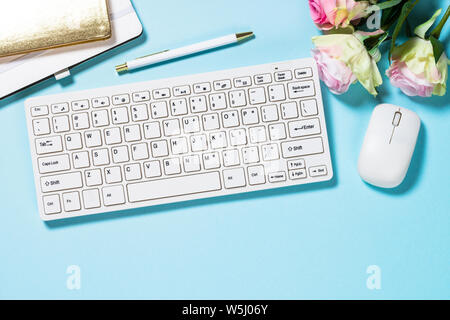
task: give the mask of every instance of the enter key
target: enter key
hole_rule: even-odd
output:
[[[293,138],[312,135],[319,134],[321,133],[321,129],[319,119],[317,118],[311,118],[313,119],[301,120],[289,122],[289,134],[291,138]]]

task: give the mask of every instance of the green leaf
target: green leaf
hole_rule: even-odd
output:
[[[433,36],[430,36],[430,39],[429,39],[432,45],[433,49],[433,51],[436,63],[439,59],[444,51],[444,47],[442,43],[437,39]]]
[[[425,35],[426,33],[434,23],[439,15],[441,14],[442,10],[443,9],[438,9],[429,20],[424,23],[420,25],[415,28],[414,33],[419,37],[423,39],[425,39]]]
[[[437,39],[439,39],[440,35],[441,32],[450,15],[450,5],[449,5],[444,16],[439,23],[436,28],[429,34]]]
[[[395,43],[398,36],[401,30],[403,24],[408,16],[411,12],[414,7],[419,1],[420,0],[410,0],[404,4],[401,11],[397,24],[395,27],[392,37],[391,47],[389,51],[389,60],[391,60],[392,53],[395,47]]]
[[[408,0],[402,0],[398,5],[384,10],[382,12],[382,18],[381,23],[382,27],[381,28],[386,31],[389,30],[392,25],[397,21],[400,14],[403,6]]]

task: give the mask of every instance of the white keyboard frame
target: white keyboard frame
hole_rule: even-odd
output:
[[[317,67],[312,58],[294,60],[212,72],[138,83],[134,83],[110,87],[31,98],[25,101],[25,108],[38,204],[41,219],[46,221],[87,215],[125,210],[149,206],[255,191],[326,181],[332,179],[333,173],[324,111]],[[38,158],[55,154],[38,155],[36,151],[35,140],[43,136],[34,136],[33,127],[33,119],[40,118],[31,116],[31,107],[47,105],[50,113],[45,117],[52,119],[51,104],[66,102],[70,105],[73,101],[96,98],[106,96],[110,98],[110,106],[105,109],[120,107],[112,104],[111,97],[120,94],[130,94],[130,104],[125,105],[129,107],[138,103],[133,103],[132,92],[148,91],[152,94],[153,89],[172,88],[189,84],[191,88],[191,96],[205,95],[208,102],[208,108],[206,112],[196,114],[201,119],[202,114],[209,113],[218,113],[238,109],[241,118],[240,108],[259,107],[272,104],[277,104],[280,115],[280,102],[271,102],[266,98],[266,103],[254,105],[249,104],[248,87],[243,88],[246,92],[247,106],[234,108],[228,105],[226,110],[211,111],[209,104],[208,97],[211,93],[221,92],[214,90],[213,82],[218,80],[229,79],[233,84],[231,89],[225,91],[229,102],[229,91],[238,90],[234,86],[233,79],[251,75],[253,85],[249,88],[264,87],[268,98],[267,87],[275,84],[284,83],[286,89],[288,83],[302,81],[313,80],[316,95],[297,99],[289,99],[288,93],[285,88],[287,101],[296,100],[299,115],[297,119],[284,120],[280,117],[278,122],[285,123],[288,141],[300,140],[321,137],[323,145],[323,153],[295,157],[287,159],[283,159],[281,148],[282,141],[269,141],[257,145],[273,143],[279,144],[280,164],[285,163],[286,181],[273,183],[267,182],[267,171],[265,184],[250,186],[246,176],[246,186],[232,189],[225,189],[222,181],[221,190],[204,192],[166,198],[130,203],[128,199],[127,185],[139,182],[158,180],[162,178],[146,179],[141,169],[143,178],[139,181],[128,182],[123,178],[121,184],[124,188],[126,203],[105,207],[102,195],[102,188],[108,186],[103,178],[103,185],[96,187],[86,187],[85,182],[84,171],[95,168],[101,168],[103,176],[105,167],[118,165],[123,168],[123,164],[114,164],[111,160],[109,165],[94,167],[91,159],[91,167],[82,169],[73,169],[71,156],[71,169],[66,172],[60,172],[44,174],[39,174]],[[317,103],[318,115],[314,116],[320,120],[321,133],[307,137],[289,138],[288,122],[296,120],[305,120],[300,111],[300,100],[316,99]],[[78,189],[44,193],[41,189],[41,177],[73,172],[78,171],[82,172],[83,187]],[[290,180],[287,168],[287,160],[304,159],[306,163],[306,169],[307,177],[295,180]],[[93,209],[85,209],[83,204],[82,191],[94,188],[99,189],[102,207]],[[78,191],[80,196],[81,210],[72,212],[65,212],[61,194],[72,191]],[[61,213],[47,215],[44,211],[43,196],[58,194],[60,198]],[[128,125],[135,123],[141,124],[152,121],[161,121],[172,118],[169,108],[169,118],[153,120],[149,111],[149,120],[141,122],[130,121],[123,125],[112,125],[111,120],[109,126],[99,128],[91,127],[80,132],[98,129],[102,132],[106,128]],[[272,83],[259,85],[254,84],[254,75],[270,73],[272,77]],[[211,82],[211,92],[195,94],[193,90],[193,84]],[[289,69],[292,73],[292,80],[276,82],[274,77],[275,73]],[[305,78],[297,79],[295,73],[296,69],[312,68],[312,77],[307,74]],[[52,132],[46,136],[61,135],[64,150],[56,154],[73,153],[66,150],[64,140],[65,134],[76,132],[73,128],[68,132],[54,134],[52,125]],[[326,171],[318,176],[310,176],[310,167],[326,166]],[[219,171],[222,178],[222,171],[230,168],[224,167],[221,158],[221,168],[216,170],[204,170],[202,161],[202,169],[200,173]],[[142,163],[153,160],[149,149],[149,159],[138,161],[131,160],[127,163]],[[143,137],[141,141],[127,143],[122,140],[121,145],[130,145],[144,141],[151,142]],[[89,110],[78,112],[89,112],[91,122],[91,113],[94,109],[91,104]],[[253,165],[244,165],[241,157],[241,163],[238,167],[246,168]],[[201,156],[204,152],[221,151],[222,150],[209,150],[197,153]],[[214,131],[230,131],[221,125],[220,129]],[[80,151],[89,150],[90,157],[92,148],[85,147]],[[271,123],[265,123],[260,120],[259,125],[267,126]],[[168,157],[159,158],[160,160],[175,157],[170,153]],[[108,148],[115,147],[103,144],[100,148]],[[151,95],[151,100],[144,102],[148,104],[155,101]],[[71,121],[71,115],[76,112],[70,110],[68,114]],[[171,97],[165,101],[175,98],[171,89]],[[183,173],[176,177],[192,175]],[[239,128],[249,127],[240,123]],[[210,134],[204,130],[198,133]],[[158,139],[171,139],[164,136]],[[186,116],[195,115],[189,112]],[[185,116],[177,116],[180,120]]]

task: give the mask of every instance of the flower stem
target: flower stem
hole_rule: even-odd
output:
[[[444,16],[436,27],[431,33],[430,35],[436,38],[437,39],[439,39],[441,32],[450,15],[450,7],[449,5]]]

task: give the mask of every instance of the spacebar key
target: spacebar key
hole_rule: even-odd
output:
[[[131,184],[127,185],[128,194],[130,202],[135,202],[173,197],[213,191],[221,190],[221,185],[220,174],[217,172],[210,172],[208,173],[178,177],[157,180]]]

